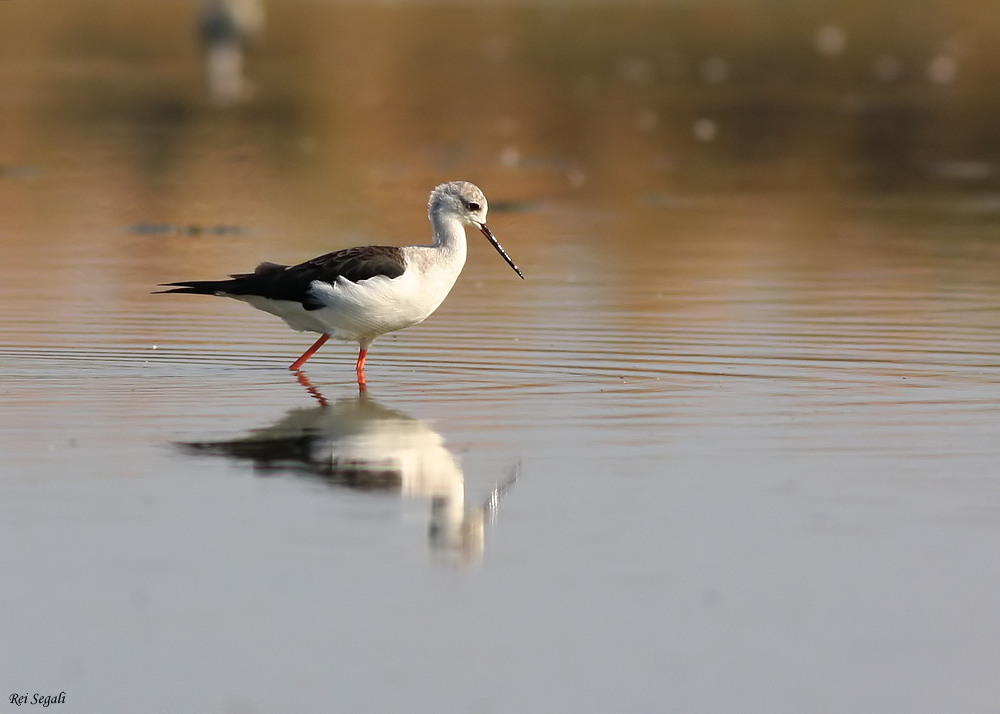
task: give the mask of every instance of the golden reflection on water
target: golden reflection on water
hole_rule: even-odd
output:
[[[530,278],[516,286],[474,236],[467,273],[438,315],[406,341],[421,347],[459,330],[468,345],[495,333],[560,351],[559,341],[607,335],[636,342],[648,361],[683,347],[694,358],[737,360],[780,349],[781,339],[798,339],[812,351],[889,348],[905,337],[913,349],[969,339],[969,352],[990,353],[998,250],[990,228],[999,210],[992,73],[995,44],[982,41],[994,14],[976,3],[932,3],[886,38],[868,31],[882,12],[866,3],[848,4],[836,20],[817,9],[789,14],[725,3],[690,6],[401,6],[326,3],[274,5],[242,68],[255,86],[253,94],[221,108],[206,95],[195,3],[90,1],[49,14],[26,2],[0,6],[0,71],[6,122],[0,142],[5,279],[0,287],[7,339],[21,345],[112,344],[265,345],[294,338],[241,306],[147,295],[154,284],[182,278],[215,278],[265,261],[292,262],[353,243],[422,243],[429,235],[423,208],[429,188],[443,180],[468,177],[484,187],[494,208],[489,221]]]

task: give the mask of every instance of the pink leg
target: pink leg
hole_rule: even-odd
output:
[[[367,356],[367,351],[364,347],[360,348],[356,368],[358,380],[358,384],[362,391],[364,391],[366,387],[366,382],[364,368]]]
[[[306,350],[289,368],[290,370],[295,371],[301,368],[301,367],[331,336],[327,334],[322,334],[311,347]]]

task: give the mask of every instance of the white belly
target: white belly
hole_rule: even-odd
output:
[[[295,330],[325,333],[339,339],[354,341],[367,345],[382,334],[402,329],[422,322],[438,307],[450,291],[458,275],[424,275],[422,280],[417,271],[407,270],[403,275],[392,279],[380,276],[354,283],[340,278],[333,284],[317,281],[313,282],[310,289],[313,296],[326,306],[313,310],[307,310],[296,301],[273,300],[258,296],[233,296],[261,310],[278,316]]]

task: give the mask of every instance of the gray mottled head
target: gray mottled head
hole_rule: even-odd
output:
[[[478,187],[471,183],[463,181],[454,181],[437,186],[432,192],[429,201],[429,216],[433,225],[436,221],[448,217],[455,217],[464,224],[478,228],[513,270],[524,280],[524,276],[485,223],[488,209],[486,197]]]
[[[443,217],[446,213],[452,215],[460,220],[465,224],[480,228],[485,224],[488,208],[487,199],[480,189],[472,183],[464,181],[454,181],[437,186],[432,192],[429,201],[428,211],[432,221],[436,215]]]

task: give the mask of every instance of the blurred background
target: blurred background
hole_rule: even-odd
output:
[[[936,200],[973,193],[981,205],[996,192],[1000,17],[990,2],[940,0],[699,2],[378,3],[271,0],[159,1],[80,0],[75,2],[6,2],[0,11],[0,79],[3,124],[0,145],[6,242],[11,240],[10,220],[54,220],[71,210],[75,223],[232,225],[241,227],[269,225],[276,206],[298,204],[289,235],[351,212],[356,200],[398,191],[402,206],[410,208],[441,177],[467,176],[487,185],[488,194],[512,200],[643,201],[658,203],[707,192],[853,193],[873,197],[916,191]]]
[[[664,247],[699,236],[714,241],[718,226],[706,229],[703,216],[740,205],[733,222],[761,252],[800,250],[804,242],[836,244],[844,232],[829,222],[848,215],[853,226],[866,209],[905,222],[941,221],[974,230],[1000,213],[997,168],[1000,16],[990,2],[940,0],[700,2],[377,3],[280,0],[80,0],[72,2],[5,2],[0,9],[0,244],[6,252],[6,305],[49,278],[133,297],[137,286],[231,270],[235,251],[248,250],[247,261],[290,260],[359,242],[418,242],[425,231],[421,207],[431,186],[459,177],[482,184],[496,209],[515,213],[498,234],[521,263],[545,263],[555,221],[571,235],[573,252],[590,252],[613,284],[631,284],[625,265],[608,271],[607,244]],[[41,251],[67,250],[103,251],[107,260],[80,275],[40,270]],[[765,222],[741,228],[747,210]],[[215,237],[215,241],[177,241],[187,234]],[[866,240],[854,250],[878,251],[878,241]],[[25,311],[13,308],[9,319],[19,324]],[[198,275],[175,272],[198,266]]]

